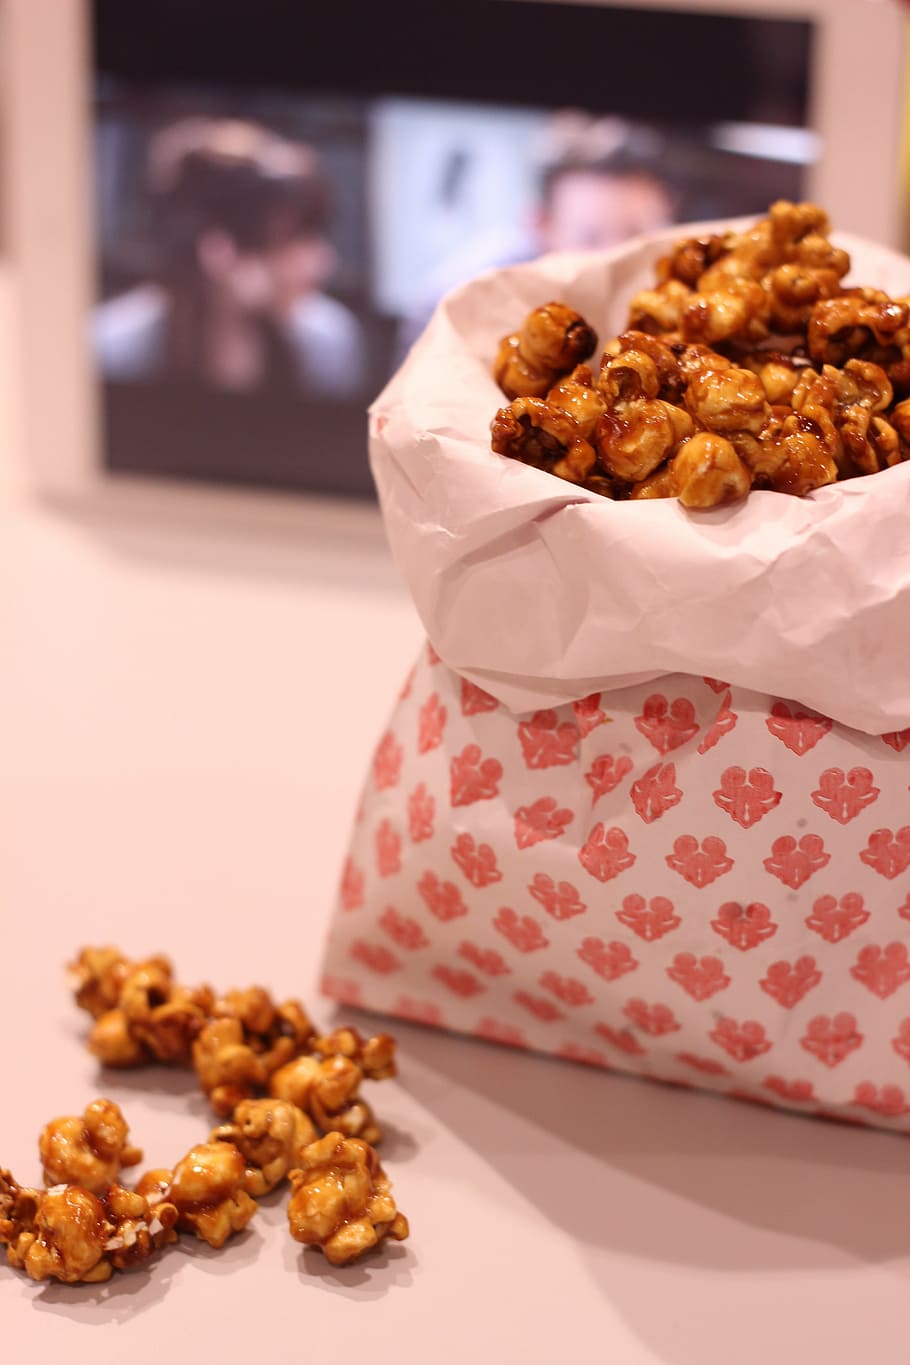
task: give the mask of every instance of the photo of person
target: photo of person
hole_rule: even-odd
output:
[[[99,299],[89,322],[101,392],[106,457],[112,468],[369,497],[373,492],[365,436],[367,407],[414,344],[443,296],[483,271],[528,261],[551,251],[609,249],[677,222],[757,211],[777,197],[798,197],[805,164],[774,157],[780,140],[747,125],[689,126],[576,108],[474,102],[392,93],[366,99],[338,93],[186,85],[154,87],[108,80],[99,84],[96,144]],[[750,152],[731,149],[746,130]]]
[[[450,138],[448,153],[438,156],[436,177],[424,177],[424,185],[436,186],[435,198],[420,216],[432,224],[448,217],[453,248],[431,263],[403,319],[398,346],[402,354],[421,332],[441,296],[485,269],[522,262],[552,251],[607,249],[635,236],[665,227],[677,219],[679,198],[670,181],[665,137],[656,129],[613,117],[597,117],[580,111],[526,112],[518,123],[496,125],[488,119],[483,139],[468,140],[464,122],[435,130],[440,153]],[[520,139],[522,182],[492,201],[487,220],[470,231],[466,220],[460,231],[453,187],[460,188],[462,215],[467,219],[472,198],[482,198],[481,183],[515,174],[514,147]],[[427,145],[429,133],[425,114],[419,127],[405,127],[404,133]],[[502,221],[491,221],[495,212]]]
[[[318,152],[306,143],[284,138],[251,120],[192,116],[160,127],[148,140],[145,176],[157,258],[152,276],[97,305],[92,321],[93,348],[103,378],[117,382],[176,378],[240,395],[275,386],[326,399],[347,400],[363,394],[366,381],[366,347],[357,315],[325,289],[336,269],[336,252],[330,237],[331,189]]]

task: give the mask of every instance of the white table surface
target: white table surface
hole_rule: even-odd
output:
[[[907,1365],[910,1294],[910,1145],[900,1137],[788,1117],[400,1025],[401,1077],[371,1091],[389,1131],[383,1154],[413,1238],[347,1270],[335,1270],[288,1239],[281,1197],[269,1197],[248,1232],[218,1253],[184,1239],[155,1266],[93,1289],[34,1284],[0,1264],[0,1360],[15,1365],[291,1360],[346,1362],[607,1361],[622,1365]],[[45,1121],[105,1092],[122,1104],[150,1165],[168,1164],[204,1134],[210,1119],[188,1075],[161,1070],[101,1078],[82,1046],[84,1022],[68,1000],[61,966],[81,943],[115,941],[131,952],[170,952],[184,977],[229,985],[257,981],[315,1004],[315,973],[345,839],[368,754],[419,639],[418,624],[369,521],[342,535],[331,518],[308,538],[271,540],[196,525],[71,518],[0,496],[0,1034],[3,1040],[0,1164],[37,1181],[36,1136]]]

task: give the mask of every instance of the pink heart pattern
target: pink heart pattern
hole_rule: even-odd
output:
[[[579,729],[574,720],[558,722],[556,710],[537,711],[529,720],[519,723],[518,736],[526,766],[530,769],[540,769],[573,763],[576,759],[579,740]]]
[[[757,1102],[910,1131],[910,726],[876,737],[854,733],[790,700],[762,697],[725,681],[678,676],[514,715],[490,693],[453,673],[434,653],[424,650],[374,751],[342,873],[322,985],[332,998],[516,1048],[537,1049],[579,1064],[638,1072],[681,1086],[699,1085]]]
[[[832,722],[828,718],[808,713],[800,709],[792,708],[785,702],[775,701],[771,707],[770,714],[765,722],[769,732],[778,739],[793,753],[800,757],[816,746],[832,728]]]
[[[815,834],[805,834],[798,839],[791,835],[780,836],[772,843],[770,855],[762,861],[765,869],[791,889],[798,890],[813,874],[826,866],[831,861],[831,855],[825,851],[823,840]]]

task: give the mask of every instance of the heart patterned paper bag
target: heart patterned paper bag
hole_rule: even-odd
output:
[[[324,991],[337,1000],[514,1045],[818,1113],[910,1129],[910,572],[910,464],[820,490],[804,500],[754,491],[744,504],[692,515],[673,500],[617,504],[491,453],[487,425],[501,398],[487,371],[495,342],[538,302],[562,297],[585,313],[604,339],[620,330],[630,295],[648,281],[667,236],[603,255],[558,257],[484,276],[451,296],[372,410],[371,457],[392,547],[433,642],[420,657],[376,751],[346,862],[325,965]],[[841,236],[853,259],[852,277],[899,293],[910,292],[910,260]]]

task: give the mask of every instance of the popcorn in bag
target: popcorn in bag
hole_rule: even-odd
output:
[[[562,297],[592,320],[603,339],[621,330],[628,301],[676,233],[597,256],[562,256],[484,276],[451,296],[372,410],[371,457],[391,543],[430,636],[375,753],[344,872],[325,965],[325,993],[345,1002],[522,1047],[815,1112],[910,1130],[910,615],[910,468],[903,465],[798,499],[754,490],[745,503],[691,516],[674,501],[614,503],[491,453],[487,426],[500,397],[487,370],[497,340],[530,306]],[[910,260],[840,234],[853,259],[852,277],[897,293],[910,291]]]

